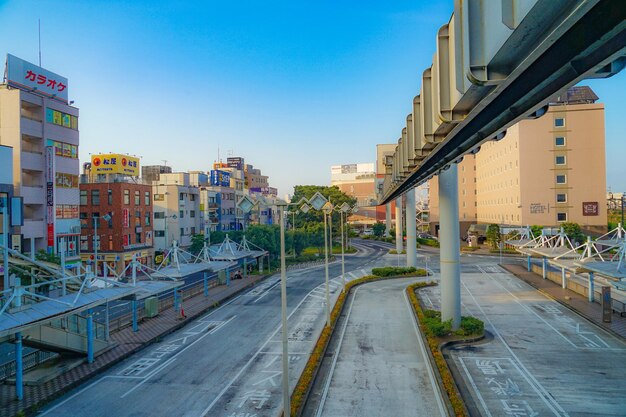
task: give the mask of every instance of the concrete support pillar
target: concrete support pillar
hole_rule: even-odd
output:
[[[229,286],[230,286],[230,268],[227,268],[225,273],[226,277],[226,285]]]
[[[137,308],[137,303],[136,299],[131,301],[132,315],[132,326],[133,332],[137,332],[138,330]]]
[[[528,272],[531,272],[531,258],[530,254],[527,258],[527,268]]]
[[[406,225],[407,235],[406,258],[406,263],[407,267],[417,267],[416,238],[416,191],[414,187],[406,193]]]
[[[395,226],[396,232],[395,231],[396,241],[396,249],[399,255],[403,249],[403,235],[402,230],[403,232],[402,213],[402,198],[401,196],[396,199],[395,216],[396,222]]]
[[[565,268],[562,268],[561,271],[562,284],[562,288],[565,289],[567,288],[566,273]]]
[[[204,296],[207,297],[208,297],[208,272],[206,271],[203,272],[204,290]]]
[[[594,289],[594,273],[589,271],[588,276],[588,301],[590,302],[594,302],[594,297],[595,296]]]
[[[460,239],[457,165],[453,163],[450,168],[441,172],[438,176],[440,211],[440,261],[441,277],[442,321],[452,320],[452,328],[456,330],[460,327],[461,315],[460,270]]]
[[[22,339],[22,332],[16,332],[15,336],[15,372],[16,397],[19,401],[23,399],[23,362]]]
[[[385,206],[385,227],[386,225],[385,232],[385,236],[387,237],[391,237],[391,236],[390,232],[392,223],[391,214],[391,203],[387,203]]]
[[[179,309],[179,294],[178,289],[174,289],[174,304],[173,306],[176,313],[178,313]]]
[[[547,261],[546,257],[543,257],[542,260],[542,275],[543,279],[546,279],[547,277]]]
[[[93,317],[93,313],[90,308],[87,312],[87,359],[88,363],[93,363],[94,359],[94,344]]]

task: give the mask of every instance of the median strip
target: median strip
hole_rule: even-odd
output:
[[[426,337],[427,343],[440,375],[440,381],[445,389],[454,413],[458,417],[467,417],[469,414],[456,385],[449,367],[441,351],[442,344],[453,342],[465,342],[474,341],[483,337],[484,333],[484,323],[477,318],[466,316],[462,317],[460,328],[455,331],[451,331],[451,320],[441,322],[441,313],[437,310],[423,310],[416,294],[416,290],[426,287],[438,285],[435,281],[428,282],[418,282],[407,287],[406,291],[417,318],[420,329]]]
[[[368,275],[351,281],[346,284],[345,291],[341,292],[331,312],[331,325],[324,327],[317,341],[291,396],[291,415],[296,416],[300,415],[307,397],[311,389],[321,363],[331,338],[334,328],[343,308],[347,296],[352,288],[365,283],[389,279],[427,276],[426,270],[410,267],[406,268],[400,267],[385,267],[383,268],[374,268],[372,271],[374,275]]]

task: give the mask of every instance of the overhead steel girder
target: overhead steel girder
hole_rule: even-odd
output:
[[[521,63],[505,78],[496,82],[491,92],[477,103],[464,120],[456,125],[443,141],[408,176],[405,180],[388,191],[381,204],[391,201],[431,177],[469,151],[498,135],[509,127],[542,108],[558,93],[586,78],[611,76],[623,68],[626,55],[626,2],[607,0],[578,2],[576,10],[565,17],[548,36],[523,59],[517,58]],[[420,139],[424,140],[424,133],[434,136],[432,125],[432,112],[421,105],[422,135]],[[422,83],[422,97],[431,95],[429,91],[430,83]],[[431,76],[431,67],[424,72],[423,81]],[[526,31],[527,35],[537,37],[536,33]],[[516,53],[509,49],[508,54]],[[488,72],[484,79],[490,77]]]

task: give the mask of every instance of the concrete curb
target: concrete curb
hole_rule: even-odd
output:
[[[411,304],[410,308],[418,330],[422,336],[422,344],[424,351],[425,351],[432,369],[440,391],[445,401],[447,413],[449,417],[454,417],[455,415],[454,409],[450,400],[439,371],[439,369],[427,341],[427,337],[422,330],[415,310]],[[470,415],[464,401],[462,402],[467,415]],[[455,380],[454,383],[458,393],[460,391]],[[419,291],[415,293],[418,298],[418,302],[422,300],[418,296]],[[408,289],[408,286],[405,291]]]

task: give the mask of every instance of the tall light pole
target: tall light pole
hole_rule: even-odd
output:
[[[327,215],[332,212],[333,208],[332,204],[320,193],[316,192],[309,200],[309,203],[315,210],[323,212],[324,222],[325,259],[325,272],[326,294],[327,327],[328,325],[330,328],[330,306],[329,283],[328,251],[327,231]]]
[[[281,269],[281,317],[282,339],[282,372],[283,408],[285,417],[290,417],[290,396],[288,374],[289,376],[288,359],[288,337],[287,314],[287,294],[285,250],[285,214],[288,204],[282,201],[275,204],[278,206],[280,226],[280,259]],[[256,204],[250,197],[245,196],[237,203],[237,207],[245,213],[249,213]]]
[[[341,226],[341,248],[342,270],[342,279],[343,289],[345,293],[345,273],[344,240],[345,236],[344,235],[344,217],[348,211],[352,211],[352,207],[345,202],[338,208],[340,216]]]

